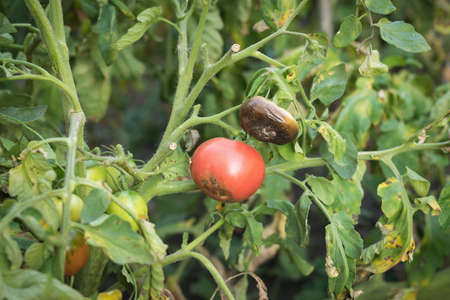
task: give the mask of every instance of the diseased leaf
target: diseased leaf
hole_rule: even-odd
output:
[[[86,240],[89,245],[102,248],[107,256],[113,261],[118,264],[138,263],[143,264],[151,264],[154,258],[152,251],[142,237],[142,236],[133,231],[130,224],[113,214],[96,221],[95,224],[85,225],[77,224],[73,225],[84,230]]]
[[[259,249],[259,248],[262,244],[263,224],[257,221],[254,217],[250,215],[246,218],[247,226],[245,233],[246,238],[253,249]]]
[[[336,47],[343,47],[348,46],[352,42],[357,39],[360,34],[362,30],[362,26],[360,21],[358,17],[351,15],[346,17],[340,26],[338,31],[334,37],[333,42]]]
[[[318,99],[325,105],[329,105],[333,102],[339,98],[344,94],[347,82],[347,76],[344,63],[333,67],[329,70],[325,70],[316,75],[314,78],[310,94],[311,101]]]
[[[381,38],[387,42],[405,51],[412,52],[416,53],[421,52],[429,51],[431,48],[421,34],[417,33],[412,25],[401,21],[397,21],[393,22],[380,22],[376,25],[380,28]]]
[[[402,184],[397,178],[389,178],[378,186],[378,193],[382,198],[382,210],[385,215],[380,218],[377,225],[382,234],[382,239],[363,250],[362,256],[363,261],[366,265],[365,269],[370,272],[377,273],[383,273],[402,261],[407,261],[415,247],[412,231],[412,226],[413,210],[410,205],[406,193],[402,192]]]
[[[318,131],[323,138],[328,144],[328,150],[333,156],[336,163],[341,165],[344,163],[343,158],[346,151],[346,142],[336,130],[331,127],[328,123],[324,122],[320,122],[320,126],[318,129]]]
[[[348,257],[355,259],[359,259],[362,252],[363,245],[363,241],[358,232],[354,229],[353,224],[351,217],[344,212],[340,211],[332,215],[332,223],[335,227],[339,235],[339,237],[344,247],[345,253]]]
[[[293,12],[296,6],[297,2],[296,0],[262,0],[261,6],[265,23],[273,29],[281,28],[284,24]]]
[[[180,149],[182,147],[177,147],[177,149],[173,151],[171,155],[164,160],[158,168],[158,172],[162,173],[162,174],[166,180],[171,180],[178,179],[189,176],[189,158],[187,154]]]
[[[365,0],[365,3],[368,9],[374,13],[386,15],[391,13],[396,10],[396,7],[392,4],[391,0]]]
[[[230,253],[230,249],[233,232],[234,231],[234,227],[230,224],[226,223],[220,230],[218,235],[219,239],[219,245],[223,253],[225,260],[228,260]]]
[[[436,216],[440,215],[442,211],[441,208],[436,200],[437,199],[433,196],[429,196],[425,197],[417,198],[414,201],[418,208],[424,212],[426,214],[431,214],[432,216]]]

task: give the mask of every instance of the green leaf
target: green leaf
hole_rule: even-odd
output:
[[[409,168],[407,166],[405,176],[414,189],[415,191],[418,195],[423,197],[427,195],[430,187],[430,182]]]
[[[188,177],[190,176],[189,171],[189,158],[187,154],[180,149],[182,147],[177,147],[177,149],[173,151],[171,155],[164,160],[158,168],[158,172],[162,173],[162,174],[166,180],[172,180],[176,179],[178,180],[181,178]]]
[[[86,299],[79,292],[64,284],[58,280],[52,277],[48,274],[44,274],[34,270],[24,270],[21,269],[17,270],[0,272],[0,289],[2,296],[10,300],[37,299],[55,299],[78,300]]]
[[[10,33],[14,33],[17,32],[16,28],[12,25],[11,24],[7,17],[2,13],[0,13],[0,34]]]
[[[442,211],[441,215],[439,217],[439,223],[444,230],[448,232],[450,232],[450,183],[447,183],[440,193],[439,202],[440,208],[441,206]]]
[[[246,230],[244,234],[250,245],[254,250],[259,249],[259,248],[262,244],[263,225],[262,223],[257,221],[254,217],[250,215],[246,218],[247,226]]]
[[[343,47],[348,46],[352,42],[357,39],[360,34],[362,30],[362,26],[360,21],[358,17],[351,15],[346,17],[340,26],[339,30],[334,37],[333,42],[336,47]]]
[[[345,152],[343,155],[341,163],[337,163],[332,153],[328,149],[327,144],[322,143],[320,147],[320,151],[321,157],[325,159],[330,166],[344,179],[351,179],[353,175],[357,169],[357,150],[351,139],[346,137],[345,140]]]
[[[24,261],[25,259],[25,266],[32,269],[39,270],[43,265],[45,261],[49,256],[50,258],[50,252],[49,252],[46,244],[37,242],[31,245],[25,252]]]
[[[433,196],[429,196],[425,197],[417,198],[414,201],[418,209],[422,210],[425,214],[430,214],[434,216],[440,215],[442,211],[441,208],[436,200],[437,199]]]
[[[359,66],[359,71],[362,76],[372,76],[379,75],[385,73],[387,73],[389,70],[388,66],[380,62],[379,52],[376,50],[371,50],[369,55],[367,55],[363,63]]]
[[[225,216],[225,220],[231,224],[236,227],[243,228],[245,227],[246,223],[246,217],[242,212],[236,211],[229,211]]]
[[[104,190],[97,189],[92,190],[84,201],[84,205],[81,212],[81,222],[84,224],[90,223],[98,218],[105,212],[109,205],[111,201],[110,197]]]
[[[224,41],[222,37],[221,31],[224,26],[220,13],[219,9],[215,6],[209,10],[206,20],[203,34],[201,40],[202,44],[206,44],[206,48],[209,60],[215,61],[219,59],[223,52]]]
[[[298,145],[298,147],[300,147],[296,141],[295,141],[282,145],[276,145],[277,150],[281,157],[287,161],[301,161],[305,159],[305,156],[303,152],[300,152],[296,151],[296,147],[294,146]]]
[[[218,235],[219,239],[219,245],[222,250],[225,260],[228,260],[230,252],[230,249],[232,237],[234,229],[234,228],[231,224],[225,223],[221,228]]]
[[[9,192],[11,196],[17,196],[20,201],[26,200],[41,193],[52,189],[52,184],[56,177],[51,165],[44,157],[41,153],[29,153],[24,158],[21,164],[9,170]]]
[[[396,10],[396,7],[392,4],[391,0],[365,0],[365,3],[368,9],[374,13],[386,15],[391,13]]]
[[[430,50],[431,48],[421,34],[417,33],[412,25],[409,24],[402,21],[397,21],[386,23],[380,22],[376,25],[380,28],[381,38],[387,42],[405,51],[417,53],[420,52],[424,52]]]
[[[353,221],[356,225],[360,213],[360,209],[362,201],[364,194],[361,184],[356,178],[351,178],[350,180],[346,180],[334,174],[332,182],[334,190],[332,196],[335,198],[333,202],[328,208],[331,213],[344,213],[350,217]]]
[[[288,254],[290,260],[296,267],[301,273],[302,275],[307,276],[311,274],[314,269],[314,266],[306,260],[305,254],[302,248],[300,248],[298,244],[293,241],[289,239],[286,239],[284,245],[283,250],[285,250]]]
[[[120,50],[131,45],[140,39],[151,26],[158,21],[158,19],[162,14],[162,7],[157,6],[150,8],[146,9],[140,13],[137,17],[138,22],[128,29],[127,33],[121,36],[118,41],[114,45],[115,49]]]
[[[356,259],[358,259],[362,252],[363,245],[363,241],[358,232],[354,228],[352,219],[345,212],[341,211],[332,215],[331,220],[332,223],[335,227],[339,235],[340,240],[341,240],[345,250],[345,254],[349,257]]]
[[[114,47],[114,42],[115,38],[117,21],[116,18],[116,11],[113,5],[107,4],[101,7],[99,16],[97,21],[96,30],[98,36],[98,40],[97,44],[103,58],[107,65],[112,64],[115,59],[117,55],[117,51]]]
[[[0,247],[0,254],[4,254],[0,256],[6,257],[9,262],[7,268],[11,270],[17,269],[21,267],[23,260],[22,253],[17,242],[12,238],[8,229],[0,233],[0,243],[3,247]],[[1,277],[0,279],[0,292],[1,290]],[[1,276],[1,271],[0,275]]]
[[[96,65],[91,62],[94,58],[96,62],[103,59],[92,53],[91,57],[82,58],[84,57],[78,57],[73,70],[74,76],[82,107],[88,119],[98,121],[105,115],[111,94],[111,79],[109,73],[102,72]]]
[[[3,122],[17,124],[28,123],[40,119],[44,116],[47,109],[47,105],[39,105],[41,106],[19,107],[0,107],[0,122]]]
[[[347,82],[347,76],[344,64],[340,64],[328,70],[322,71],[314,77],[313,83],[311,89],[310,95],[311,101],[318,99],[325,105],[329,105],[330,104],[339,98],[344,94]]]
[[[337,164],[343,164],[343,158],[346,151],[346,142],[336,130],[331,127],[328,123],[324,122],[320,122],[320,126],[318,129],[318,131],[321,135],[328,145],[328,151],[333,154],[334,160]]]
[[[327,205],[331,205],[334,202],[335,198],[335,190],[332,182],[327,179],[323,177],[317,177],[312,175],[308,175],[307,178],[307,182],[308,184],[311,188],[313,192],[323,203]]]
[[[273,29],[279,28],[284,25],[288,18],[293,13],[295,8],[297,4],[297,0],[263,0],[261,4],[264,22],[268,25]]]
[[[297,79],[299,82],[308,76],[314,68],[315,68],[325,61],[327,55],[328,41],[326,34],[310,34],[309,43],[302,48],[297,65]]]
[[[351,137],[354,144],[362,148],[364,148],[369,136],[370,127],[380,121],[383,105],[378,99],[377,92],[373,90],[373,79],[360,78],[356,81],[357,89],[343,100],[343,107],[336,121],[334,128],[339,131],[342,135]]]
[[[141,236],[132,230],[131,226],[128,222],[124,221],[115,215],[110,215],[90,225],[74,224],[74,226],[78,227],[84,230],[87,243],[93,246],[102,248],[107,256],[113,261],[118,264],[138,263],[143,264],[151,264],[154,258],[153,252]]]

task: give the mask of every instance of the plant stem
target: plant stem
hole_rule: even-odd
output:
[[[259,51],[255,51],[251,56],[260,60],[266,62],[271,65],[282,68],[288,67],[275,59],[272,58]]]
[[[311,197],[315,204],[319,207],[322,212],[327,218],[330,223],[331,223],[331,216],[329,212],[322,202],[317,197],[306,185],[305,183],[299,180],[294,177],[282,172],[278,171],[274,171],[274,173],[283,177],[302,188],[306,194]]]
[[[63,241],[67,241],[71,225],[70,224],[70,209],[72,194],[75,187],[75,181],[74,183],[75,174],[76,154],[78,133],[83,126],[85,121],[84,114],[82,113],[72,113],[70,116],[70,122],[69,135],[67,140],[68,150],[66,158],[67,162],[64,181],[65,196],[65,200],[63,203],[62,222],[60,230]],[[57,256],[58,262],[55,276],[62,281],[64,273],[65,253],[65,245],[57,248]]]
[[[202,243],[213,233],[221,227],[224,223],[225,222],[223,218],[222,218],[218,221],[212,226],[207,230],[201,234],[194,240],[186,246],[172,254],[166,256],[162,262],[164,266],[175,262],[179,260],[179,257],[184,255],[184,253],[191,251]]]
[[[194,258],[201,262],[206,268],[210,273],[218,285],[222,290],[226,296],[229,300],[233,300],[235,299],[231,292],[226,284],[225,280],[223,279],[215,267],[209,260],[209,259],[199,253],[190,251],[186,251],[177,256],[175,260],[171,261],[171,263],[173,263],[190,258]]]

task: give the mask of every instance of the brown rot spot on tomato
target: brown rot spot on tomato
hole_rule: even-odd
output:
[[[217,200],[226,202],[232,200],[232,196],[230,192],[225,188],[219,185],[214,177],[210,177],[209,180],[203,179],[202,182],[202,190],[209,196]]]
[[[240,109],[239,117],[241,126],[246,132],[258,140],[272,143],[282,145],[290,142],[296,138],[299,130],[298,124],[289,112],[278,106],[273,102],[260,96],[256,96],[243,103]]]

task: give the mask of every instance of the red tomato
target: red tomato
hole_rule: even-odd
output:
[[[69,276],[75,275],[84,267],[87,262],[89,258],[89,246],[87,245],[83,235],[78,232],[71,231],[69,235],[70,239],[70,247],[66,253],[65,268],[64,275]]]
[[[265,173],[265,167],[263,158],[256,149],[242,142],[223,138],[214,138],[205,142],[198,147],[194,153],[190,169],[193,179],[203,192],[215,200],[227,202],[242,202],[258,190],[263,181]]]

